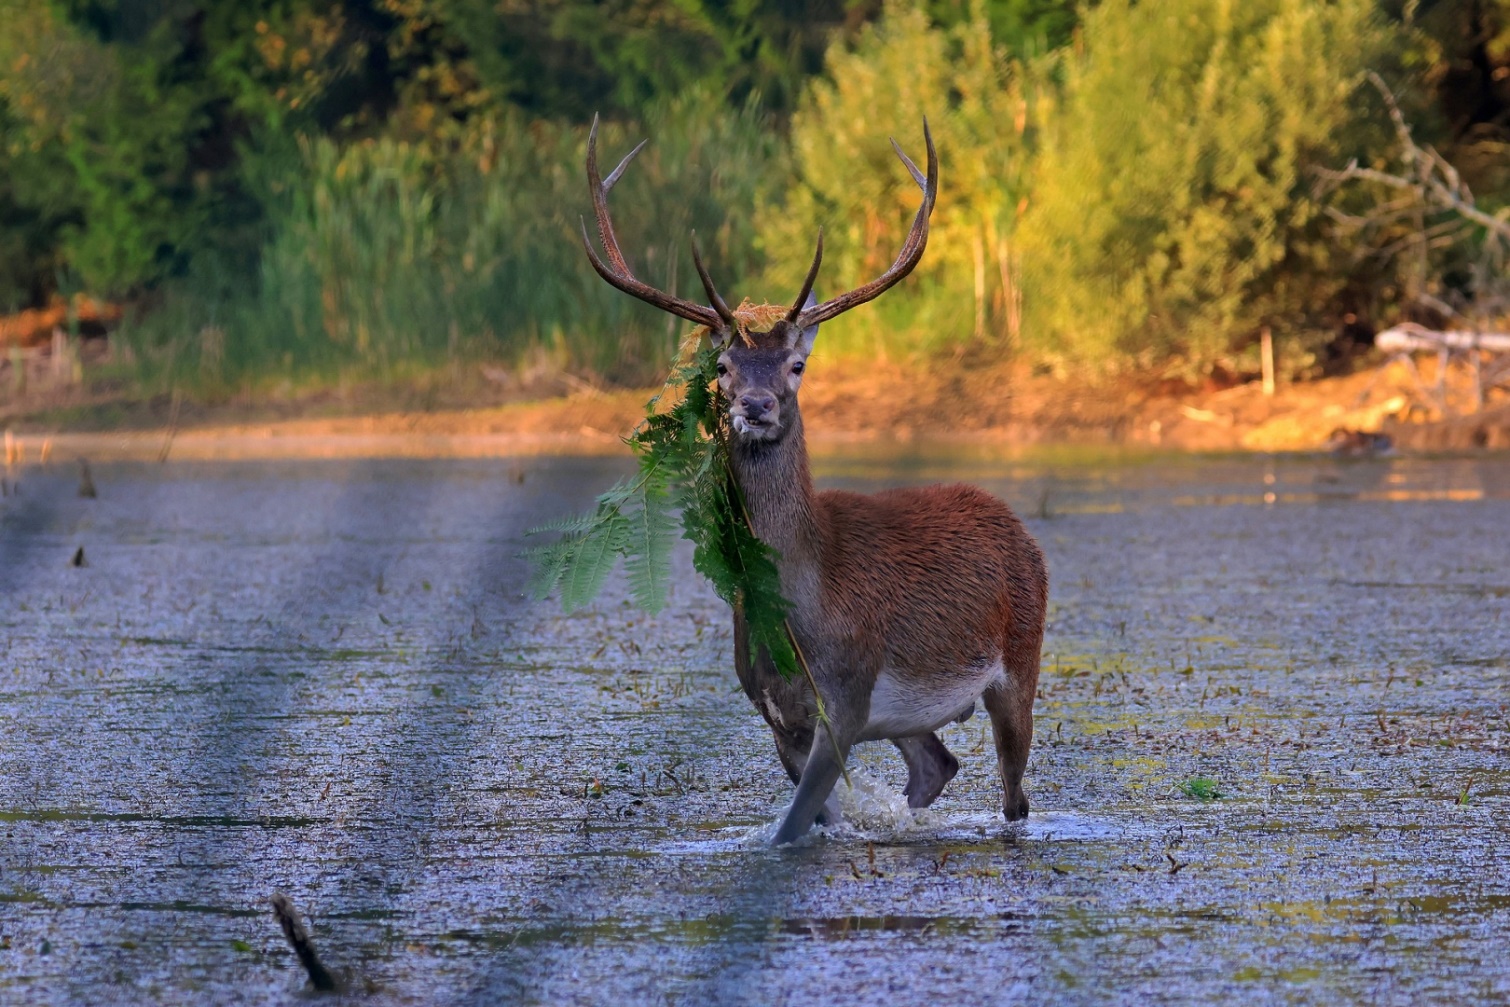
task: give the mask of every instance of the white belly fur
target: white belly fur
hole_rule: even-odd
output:
[[[900,675],[888,668],[878,676],[871,698],[870,716],[861,735],[864,740],[877,740],[925,734],[936,730],[956,717],[979,698],[986,689],[1005,680],[1004,667],[999,659],[993,663],[964,670],[941,685],[933,685]]]

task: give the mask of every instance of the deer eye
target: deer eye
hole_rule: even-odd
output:
[[[791,370],[793,374],[801,374],[804,370],[805,366],[804,362],[799,360],[794,362],[791,366]]]
[[[727,368],[725,364],[719,361],[716,366],[716,371],[718,375],[723,376],[727,374]]]

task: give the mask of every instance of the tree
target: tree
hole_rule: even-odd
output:
[[[876,333],[890,331],[899,346],[922,349],[959,345],[972,336],[1010,337],[1015,308],[1015,258],[1009,242],[1025,183],[1029,105],[1019,73],[993,41],[981,16],[948,29],[935,27],[921,7],[897,0],[851,44],[837,41],[827,56],[824,76],[814,81],[792,121],[791,148],[795,176],[782,205],[762,208],[761,243],[772,264],[765,284],[771,291],[796,290],[811,258],[816,232],[824,227],[825,255],[820,281],[823,290],[851,289],[881,273],[895,256],[918,205],[918,189],[897,160],[887,139],[890,134],[921,164],[923,118],[927,116],[940,154],[941,186],[926,257],[906,285],[870,311],[841,318],[824,338],[827,346],[875,346]]]
[[[1082,47],[1064,54],[1065,87],[1062,102],[1048,118],[1021,243],[1028,274],[1028,330],[1041,350],[1059,357],[1106,364],[1121,359],[1149,363],[1179,354],[1196,367],[1209,366],[1262,324],[1301,328],[1321,316],[1343,280],[1327,238],[1307,166],[1347,160],[1355,81],[1400,40],[1381,25],[1369,0],[1317,4],[1298,0],[1163,0],[1143,3],[1109,0],[1086,15]]]

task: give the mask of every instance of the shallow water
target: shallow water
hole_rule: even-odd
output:
[[[312,918],[315,945],[363,1003],[708,1004],[983,1002],[1337,1003],[1502,1002],[1510,997],[1510,883],[1504,875],[1510,656],[1510,466],[1499,460],[940,455],[920,449],[823,458],[820,481],[859,488],[963,477],[1001,494],[1018,509],[1049,555],[1053,585],[1025,826],[1003,824],[985,716],[941,732],[964,766],[934,808],[912,815],[898,794],[906,773],[889,745],[861,749],[845,823],[785,851],[763,847],[791,792],[762,724],[733,682],[727,614],[681,558],[669,608],[653,619],[628,607],[616,583],[594,609],[570,616],[524,598],[523,529],[584,506],[626,466],[618,459],[102,465],[97,500],[79,499],[70,469],[22,471],[20,493],[0,500],[0,1003],[301,1003],[304,979],[266,910],[271,892],[286,891]],[[1180,786],[1207,778],[1222,796],[1201,802]]]

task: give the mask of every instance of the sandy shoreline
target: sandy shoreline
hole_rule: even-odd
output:
[[[861,379],[815,374],[803,392],[803,414],[814,453],[838,453],[870,446],[951,445],[1005,455],[1039,448],[1084,446],[1191,452],[1282,452],[1327,450],[1338,431],[1384,432],[1404,450],[1445,451],[1510,448],[1510,405],[1498,400],[1476,413],[1462,401],[1446,412],[1431,409],[1414,377],[1396,367],[1282,386],[1270,397],[1254,382],[1216,389],[1163,391],[1131,380],[1099,383],[1027,374],[1018,369],[963,369],[951,377],[874,369]],[[14,420],[6,429],[7,465],[74,459],[222,461],[310,458],[496,458],[545,455],[612,455],[628,451],[621,439],[639,423],[652,390],[593,391],[529,402],[424,411],[373,410],[364,416],[240,416],[227,409],[197,409],[181,423],[164,415],[159,425],[139,420],[129,429],[84,430],[44,421]]]
[[[223,462],[312,459],[445,458],[495,459],[549,455],[568,456],[626,455],[630,452],[619,437],[601,431],[440,433],[408,431],[336,432],[299,429],[309,424],[294,422],[261,426],[193,429],[170,435],[165,431],[74,432],[14,434],[10,440],[11,465],[72,462],[81,458],[91,461],[165,461]],[[1011,428],[952,435],[929,434],[887,438],[878,432],[839,432],[808,437],[813,454],[828,455],[866,449],[932,445],[945,449],[969,448],[1000,456],[1065,445],[1021,439]],[[1083,444],[1115,449],[1130,446],[1108,441]]]

